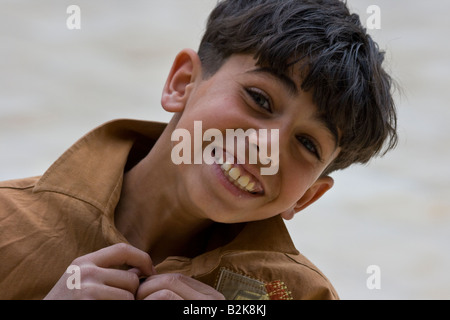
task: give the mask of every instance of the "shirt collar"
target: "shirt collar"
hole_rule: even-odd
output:
[[[124,171],[128,163],[136,163],[148,153],[167,125],[165,123],[122,119],[109,122],[93,130],[79,140],[58,159],[45,173],[37,183],[34,192],[50,191],[67,195],[90,204],[105,214],[110,222],[114,222],[114,209],[119,201]],[[294,254],[298,253],[280,215],[266,220],[247,223],[234,239],[224,246],[221,250],[253,250],[276,251]],[[132,157],[138,155],[136,159]]]
[[[34,189],[35,192],[46,191],[61,193],[89,203],[103,212],[110,212],[116,205],[119,199],[125,166],[129,160],[130,151],[137,141],[144,139],[148,141],[149,150],[167,125],[162,123],[122,119],[109,122],[93,130],[79,140],[58,159],[43,175]]]

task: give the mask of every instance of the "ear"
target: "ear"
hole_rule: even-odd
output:
[[[161,101],[161,103],[164,109],[169,112],[179,112],[183,111],[196,78],[201,75],[201,61],[196,52],[190,49],[183,49],[176,57],[174,61],[168,77],[164,86]]]
[[[294,215],[307,207],[316,201],[320,198],[329,190],[334,186],[334,180],[330,177],[326,176],[324,177],[320,177],[305,193],[302,197],[293,207],[286,211],[280,214],[286,220],[291,220],[294,216]]]

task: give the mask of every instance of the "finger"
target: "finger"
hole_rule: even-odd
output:
[[[175,293],[169,290],[163,290],[153,293],[146,297],[145,298],[144,300],[184,300],[182,297]]]
[[[139,278],[143,278],[143,279],[147,278],[148,275],[143,275],[141,271],[137,268],[132,268],[128,269],[128,271],[136,274]],[[157,273],[156,269],[152,264],[152,275],[156,275]]]
[[[140,270],[143,276],[149,276],[153,274],[152,269],[152,261],[149,255],[145,252],[125,243],[122,243],[101,249],[85,256],[84,258],[89,260],[93,263],[100,267],[108,268],[120,266],[129,266],[134,267]]]
[[[87,300],[134,300],[134,296],[131,292],[115,287],[108,286],[104,285],[100,285],[95,283],[91,283],[83,286],[81,290],[77,290],[77,293],[80,297],[80,299]]]
[[[213,292],[217,292],[215,289],[208,285],[202,282],[191,277],[180,274],[178,274],[179,277],[181,281],[194,290],[204,294],[207,295],[211,294]]]
[[[166,277],[165,282],[170,286],[174,285],[175,286],[181,285],[181,289],[184,289],[184,286],[206,296],[217,293],[221,295],[220,293],[210,286],[200,281],[188,276],[182,274],[176,273],[171,274],[160,275]],[[150,282],[151,278],[150,276],[149,280]]]
[[[163,274],[161,275],[155,275],[150,277],[140,286],[136,295],[137,299],[142,299],[158,292],[167,290],[179,296],[183,299],[192,300],[215,299],[223,299],[224,296],[211,287],[196,280],[181,274]]]
[[[112,287],[125,290],[135,295],[140,284],[138,274],[124,270],[110,269],[103,269],[101,281],[106,285]]]

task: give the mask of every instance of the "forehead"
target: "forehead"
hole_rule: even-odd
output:
[[[285,87],[290,95],[294,96],[300,94],[301,82],[302,78],[298,69],[293,66],[289,68],[287,73],[281,72],[269,66],[264,66],[258,65],[256,61],[251,54],[236,54],[231,56],[223,66],[222,68],[226,71],[232,72],[236,75],[252,75],[270,79],[280,83]]]

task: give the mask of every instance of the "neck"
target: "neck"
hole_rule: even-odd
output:
[[[121,198],[115,212],[115,219],[116,227],[132,245],[150,254],[155,265],[169,256],[194,256],[201,253],[206,231],[212,222],[196,215],[195,208],[190,208],[183,199],[183,195],[177,192],[177,183],[174,165],[170,159],[170,151],[166,146],[171,144],[166,142],[164,135],[171,131],[166,129],[148,156],[139,163],[131,170],[124,175]]]

